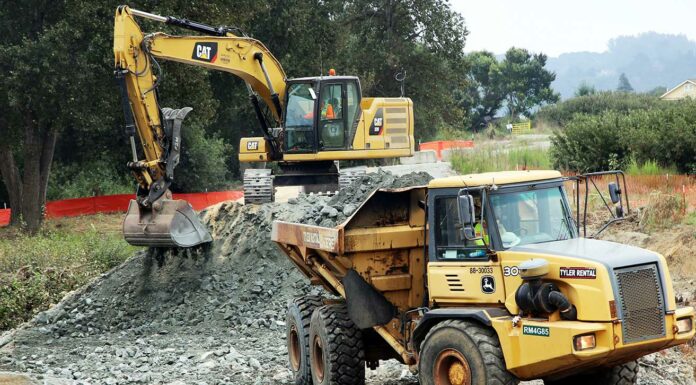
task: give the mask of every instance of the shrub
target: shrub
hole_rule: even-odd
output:
[[[226,187],[230,184],[230,177],[227,166],[227,158],[233,155],[232,149],[220,137],[207,137],[202,129],[190,125],[182,134],[182,154],[181,161],[175,171],[175,180],[172,190],[179,192],[202,192],[208,190],[212,191]]]
[[[11,237],[9,228],[4,230],[0,239],[0,330],[11,328],[26,320],[60,300],[66,293],[85,284],[93,277],[119,264],[129,257],[137,249],[126,243],[119,232],[107,233],[91,228],[87,230],[81,229],[67,230],[63,229],[47,230],[35,236],[17,235]],[[102,223],[101,216],[93,217],[98,223]]]
[[[696,169],[696,101],[686,100],[678,102],[661,103],[648,109],[633,110],[628,112],[608,111],[595,115],[577,114],[566,123],[564,128],[556,131],[551,138],[552,143],[551,154],[555,166],[567,170],[585,172],[627,167],[632,162],[641,165],[651,162],[662,168],[673,169],[682,173],[694,173]]]
[[[630,149],[621,140],[621,122],[625,117],[613,112],[609,112],[599,116],[577,115],[571,120],[563,130],[556,131],[552,136],[550,153],[555,168],[563,170],[570,170],[580,172],[589,172],[620,168],[626,164]]]
[[[92,196],[131,193],[135,192],[135,182],[123,166],[110,163],[101,160],[84,164],[72,164],[68,165],[54,164],[51,171],[47,192],[47,200],[53,200],[75,198]]]
[[[651,95],[641,94],[632,94],[613,92],[601,92],[599,93],[589,94],[576,97],[555,104],[542,107],[536,114],[537,119],[551,124],[552,125],[563,127],[572,120],[574,116],[578,114],[593,115],[598,115],[604,112],[611,111],[618,112],[624,114],[632,112],[654,108],[659,105],[666,103]]]
[[[669,228],[681,222],[684,217],[684,205],[682,197],[678,195],[667,194],[656,191],[650,195],[647,205],[642,209],[640,217],[640,227],[649,230],[656,230]]]

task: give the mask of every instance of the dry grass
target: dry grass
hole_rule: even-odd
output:
[[[121,215],[96,215],[47,221],[40,232],[33,236],[27,236],[17,229],[11,228],[0,228],[0,330],[10,328],[30,318],[39,311],[46,309],[49,305],[58,301],[66,293],[84,284],[94,277],[119,264],[131,255],[137,249],[125,243],[120,230]]]

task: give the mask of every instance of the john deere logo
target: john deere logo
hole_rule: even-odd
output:
[[[487,294],[491,294],[495,293],[496,290],[495,285],[495,279],[491,276],[486,275],[481,278],[481,289],[483,293]]]
[[[213,42],[214,43],[202,42],[197,42],[194,46],[193,54],[192,55],[192,59],[208,62],[214,62],[217,58],[218,44]]]
[[[533,326],[529,325],[525,325],[524,327],[523,325],[523,334],[526,335],[549,337],[550,335],[550,329],[547,327]]]

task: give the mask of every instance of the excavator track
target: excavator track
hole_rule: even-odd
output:
[[[247,169],[244,173],[243,183],[244,199],[244,204],[258,204],[274,202],[274,177],[271,169]]]
[[[357,180],[361,178],[367,173],[367,167],[357,167],[346,170],[341,170],[339,174],[339,187],[341,190],[353,184]]]

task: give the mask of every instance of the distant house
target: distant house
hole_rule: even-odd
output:
[[[668,91],[660,97],[663,100],[680,100],[688,97],[696,99],[696,79],[688,79]]]

